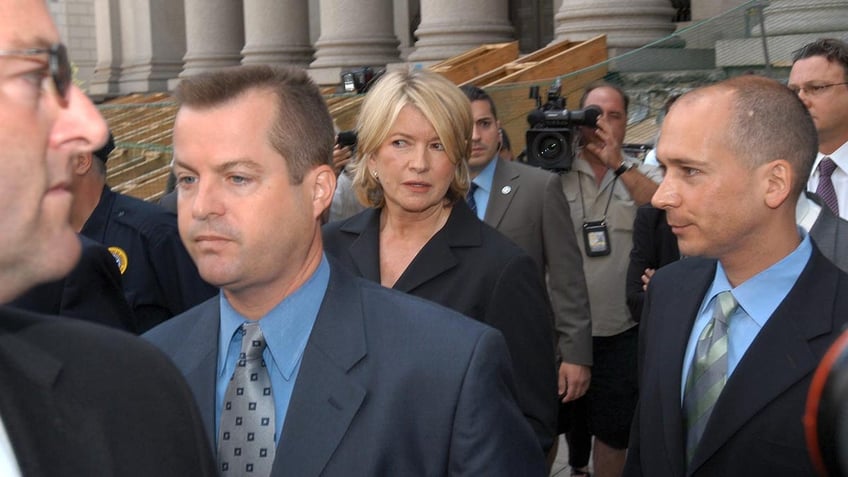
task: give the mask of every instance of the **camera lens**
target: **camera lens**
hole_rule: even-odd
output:
[[[562,148],[562,144],[559,137],[551,135],[540,138],[539,150],[539,154],[543,159],[550,160],[555,159],[560,155]]]
[[[527,156],[526,161],[528,165],[540,167],[548,170],[560,172],[570,170],[572,161],[571,144],[572,133],[570,129],[554,128],[531,128],[526,132]]]

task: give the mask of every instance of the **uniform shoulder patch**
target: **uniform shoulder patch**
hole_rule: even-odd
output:
[[[128,263],[128,257],[125,251],[119,247],[115,246],[111,246],[107,248],[112,255],[122,275],[127,270]]]

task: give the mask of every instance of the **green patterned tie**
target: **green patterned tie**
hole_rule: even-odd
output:
[[[714,406],[726,383],[728,366],[727,357],[728,345],[727,326],[728,317],[734,312],[738,304],[729,290],[718,294],[714,302],[712,318],[699,336],[686,385],[683,402],[684,420],[687,432],[686,445],[686,453],[687,463],[691,462],[692,458],[706,426]]]

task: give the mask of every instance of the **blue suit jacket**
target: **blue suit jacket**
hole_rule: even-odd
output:
[[[495,330],[432,303],[399,293],[352,276],[332,264],[330,281],[304,355],[276,453],[272,476],[363,475],[546,475],[544,459],[531,430],[515,403],[515,390],[507,350],[502,336]],[[144,336],[165,351],[181,369],[195,395],[210,439],[213,444],[215,381],[220,311],[216,297],[153,329]]]
[[[685,466],[684,448],[685,434],[682,419],[680,389],[684,353],[698,309],[714,275],[716,264],[714,260],[690,258],[672,263],[657,271],[648,288],[640,331],[640,402],[635,415],[624,475],[660,477],[683,476],[790,476],[815,474],[806,449],[802,419],[809,386],[816,367],[828,348],[840,334],[848,319],[848,277],[824,257],[814,245],[813,255],[793,287],[755,339],[728,380],[720,396],[689,468]]]
[[[552,313],[539,268],[530,256],[501,234],[478,219],[464,201],[457,201],[444,227],[431,238],[407,267],[392,288],[434,302],[498,329],[506,340],[518,387],[518,404],[536,433],[541,448],[546,454],[553,444],[557,414],[555,349]],[[336,258],[354,274],[379,283],[379,231],[380,209],[369,209],[346,220],[328,223],[323,228],[325,249],[328,255]]]

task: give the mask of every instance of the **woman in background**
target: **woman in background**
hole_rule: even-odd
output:
[[[503,334],[509,347],[516,379],[518,404],[539,438],[540,449],[546,453],[553,443],[557,408],[552,315],[544,287],[532,259],[502,235],[479,220],[464,200],[470,182],[466,162],[470,154],[473,121],[468,100],[456,85],[436,73],[419,70],[410,72],[396,71],[385,75],[366,96],[358,120],[358,158],[354,165],[353,185],[361,202],[371,207],[353,217],[323,226],[325,250],[358,275],[382,284],[441,304],[497,328]]]

